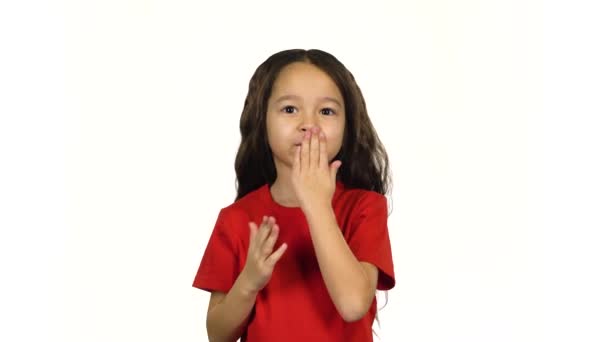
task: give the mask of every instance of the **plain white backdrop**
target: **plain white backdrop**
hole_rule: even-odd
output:
[[[364,94],[372,120],[389,154],[393,173],[392,210],[389,221],[397,283],[380,314],[379,341],[606,341],[608,316],[606,235],[608,206],[606,98],[608,78],[605,9],[601,2],[489,1],[246,1],[228,2],[145,0],[81,1],[4,1],[0,6],[0,261],[2,276],[0,296],[1,341],[204,341],[208,294],[190,287],[218,212],[235,198],[233,162],[239,142],[238,123],[249,81],[256,67],[274,52],[291,48],[319,48],[336,55],[353,73]]]

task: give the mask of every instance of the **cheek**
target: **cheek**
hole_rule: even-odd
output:
[[[342,144],[342,136],[341,132],[337,131],[333,131],[335,132],[330,132],[325,134],[329,134],[327,138],[327,146],[328,154],[330,154],[330,156],[328,157],[334,158],[337,153],[340,149]]]
[[[289,133],[285,126],[281,126],[280,124],[271,124],[267,126],[267,135],[269,144],[271,148],[275,153],[285,148],[290,146],[289,142],[291,141]]]
[[[267,140],[271,150],[274,154],[276,151],[276,147],[277,149],[278,143],[277,132],[271,127],[267,127]]]
[[[281,136],[282,132],[281,131],[281,125],[274,120],[272,120],[267,123],[267,133],[270,139],[276,140],[277,138]]]

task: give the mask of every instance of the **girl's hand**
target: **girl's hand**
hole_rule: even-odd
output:
[[[258,292],[264,288],[269,281],[276,263],[284,253],[288,246],[284,242],[273,254],[272,252],[279,233],[279,228],[274,218],[270,217],[264,216],[259,229],[254,222],[249,222],[250,232],[250,241],[246,263],[242,273],[249,291]]]
[[[298,200],[300,205],[304,211],[315,205],[329,206],[331,209],[331,202],[335,189],[335,183],[337,171],[341,164],[341,161],[334,161],[330,166],[327,151],[327,146],[326,137],[319,127],[314,126],[311,130],[306,132],[304,140],[301,145],[296,150],[293,164],[291,180]]]

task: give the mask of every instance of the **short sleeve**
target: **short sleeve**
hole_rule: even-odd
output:
[[[238,258],[236,245],[227,233],[227,230],[230,226],[226,210],[222,209],[219,214],[215,225],[204,253],[192,286],[209,292],[213,291],[228,292],[235,282],[238,275]]]
[[[363,197],[358,204],[353,222],[352,231],[347,242],[353,253],[358,260],[368,262],[375,265],[379,271],[377,289],[382,290],[388,290],[394,287],[395,283],[394,271],[391,246],[388,231],[388,214],[386,197],[377,193],[367,192]]]

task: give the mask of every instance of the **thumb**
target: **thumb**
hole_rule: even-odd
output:
[[[330,166],[331,179],[334,180],[336,179],[337,172],[339,168],[342,164],[341,161],[337,160],[333,162],[332,162]]]

